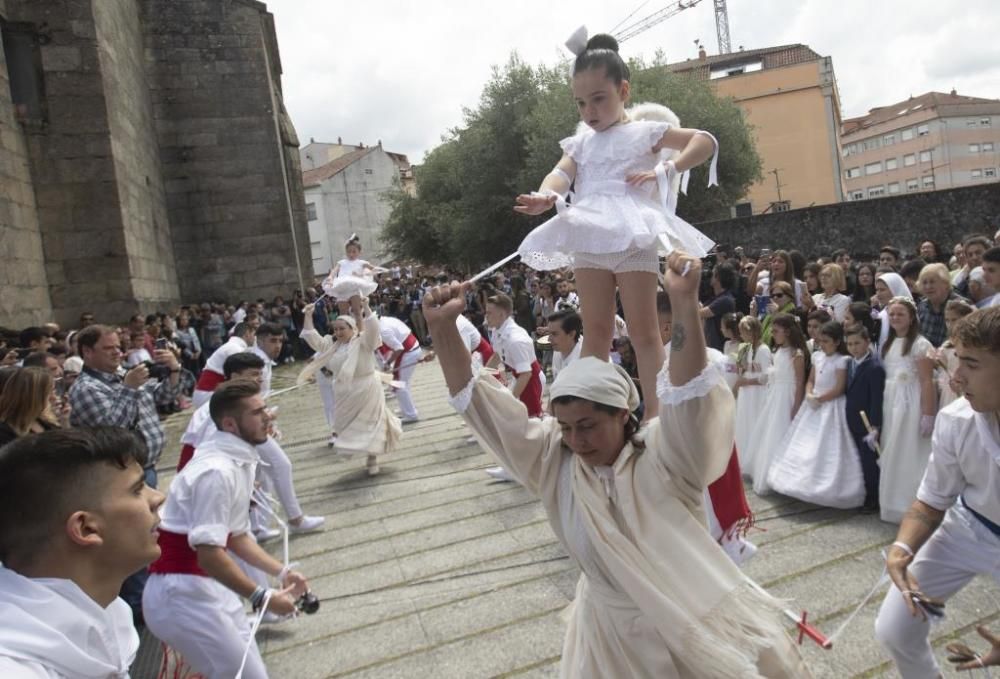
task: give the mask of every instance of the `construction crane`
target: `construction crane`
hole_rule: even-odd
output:
[[[727,54],[731,53],[731,49],[729,27],[728,14],[726,0],[714,0],[714,4],[717,33],[719,54]]]
[[[679,0],[662,9],[615,30],[614,36],[619,43],[636,36],[675,15],[700,3],[701,0]],[[726,54],[731,52],[728,16],[726,0],[713,0],[714,4],[719,53]],[[625,21],[635,14],[636,10]]]
[[[700,3],[701,0],[679,0],[664,8],[632,23],[621,28],[613,35],[620,44],[621,43],[641,33],[675,15]]]

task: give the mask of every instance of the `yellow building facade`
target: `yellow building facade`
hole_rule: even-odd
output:
[[[764,179],[750,188],[744,200],[734,206],[734,214],[738,216],[799,208],[841,201],[840,104],[831,58],[821,56],[805,45],[784,46],[709,56],[703,50],[698,58],[666,66],[674,73],[708,80],[720,96],[732,97],[743,110],[752,128],[757,150],[762,159]]]

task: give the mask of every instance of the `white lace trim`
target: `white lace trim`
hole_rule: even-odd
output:
[[[623,125],[619,125],[602,132],[595,132],[589,127],[574,135],[560,141],[560,145],[565,154],[581,164],[592,163],[599,164],[633,159],[645,155],[652,155],[652,148],[672,126],[670,123],[650,120],[636,120]]]
[[[479,372],[474,360],[472,366],[473,376],[462,390],[448,398],[448,402],[459,414],[463,414],[468,408],[471,402],[472,395],[475,384],[479,378]]]
[[[662,405],[679,405],[685,401],[705,396],[720,382],[724,384],[724,377],[717,364],[709,360],[700,374],[683,385],[677,386],[670,384],[668,371],[670,363],[666,363],[657,376],[657,395]]]

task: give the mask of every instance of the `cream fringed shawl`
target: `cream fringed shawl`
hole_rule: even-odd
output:
[[[480,440],[528,490],[540,498],[563,545],[567,544],[559,517],[558,472],[562,464],[572,464],[572,493],[581,508],[588,537],[622,591],[655,627],[673,655],[697,677],[719,679],[797,676],[782,672],[762,674],[758,666],[763,651],[795,654],[781,626],[778,601],[756,591],[708,534],[701,505],[704,487],[723,473],[732,451],[733,397],[720,372],[711,364],[696,378],[682,387],[672,387],[663,373],[659,375],[660,418],[652,420],[644,431],[645,449],[637,451],[628,443],[613,466],[617,496],[615,506],[626,531],[617,523],[600,477],[563,445],[555,418],[528,420],[524,407],[496,382],[478,375],[452,401]],[[785,667],[798,664],[797,655],[782,663]]]

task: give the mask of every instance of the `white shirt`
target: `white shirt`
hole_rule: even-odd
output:
[[[233,354],[243,352],[248,350],[248,344],[241,338],[236,336],[228,338],[227,342],[213,352],[206,361],[205,369],[210,370],[220,375],[224,375],[224,364],[226,359]]]
[[[941,511],[948,510],[961,494],[968,507],[1000,525],[1000,433],[994,413],[976,413],[965,398],[959,398],[939,412],[935,422],[931,453],[922,482],[917,492],[917,499]]]
[[[491,339],[491,344],[504,364],[518,373],[530,372],[536,359],[534,348],[534,343],[529,334],[514,321],[513,317],[508,317],[500,327],[494,330]]]
[[[378,318],[380,335],[383,344],[393,351],[404,351],[404,341],[413,333],[409,327],[403,322],[397,318],[390,316],[382,316]],[[419,345],[415,345],[413,349],[418,348]]]
[[[255,446],[227,432],[218,431],[198,446],[198,452],[171,483],[166,501],[161,512],[161,529],[187,536],[189,546],[194,550],[199,544],[225,547],[229,534],[238,535],[250,531],[249,509],[258,457]]]
[[[189,445],[196,449],[201,445],[201,443],[214,434],[217,429],[210,415],[210,403],[205,403],[194,411],[185,431],[180,438],[182,444]]]
[[[554,308],[555,311],[559,311],[565,309],[576,311],[578,311],[580,306],[579,299],[577,293],[573,291],[570,291],[565,298],[561,297],[557,297],[555,301]]]
[[[456,324],[460,334],[466,346],[470,353],[474,352],[480,344],[482,340],[482,336],[474,324],[463,315],[459,315],[456,319]]]
[[[816,306],[829,312],[832,319],[839,323],[843,322],[844,318],[851,303],[851,299],[840,293],[828,296],[824,293],[819,293],[812,296],[813,301]]]
[[[579,358],[582,347],[582,339],[578,339],[570,353],[565,356],[559,351],[554,351],[552,355],[552,375],[554,379],[561,370],[569,366],[574,361]]]
[[[6,621],[0,627],[0,678],[9,679],[125,679],[137,653],[140,639],[133,626],[131,609],[118,597],[104,609],[71,580],[58,578],[27,578],[9,569],[0,567],[0,619]]]
[[[271,390],[272,368],[275,364],[272,360],[256,343],[250,350],[264,361],[264,366],[261,375],[261,395],[264,399],[268,396]]]

